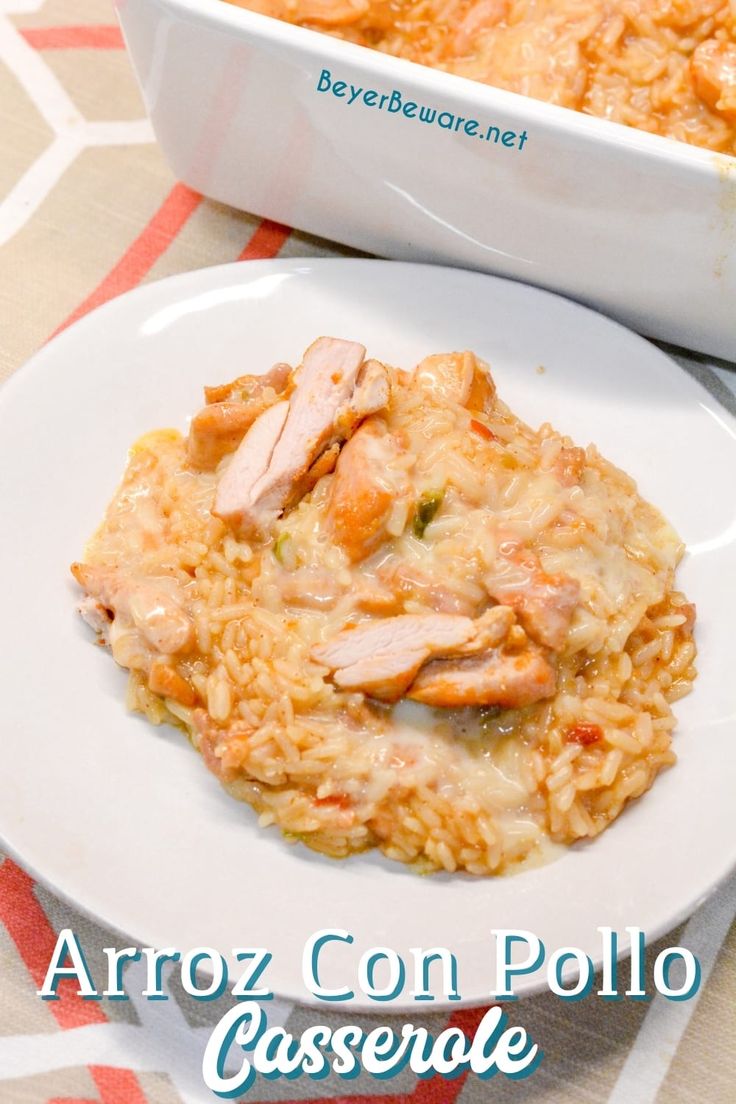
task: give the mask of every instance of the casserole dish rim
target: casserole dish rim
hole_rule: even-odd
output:
[[[528,123],[571,140],[597,143],[649,159],[668,162],[677,168],[708,174],[713,179],[736,182],[736,156],[688,143],[580,111],[539,100],[341,39],[327,33],[285,22],[223,0],[141,0],[145,5],[166,10],[190,22],[201,22],[221,31],[251,34],[252,38],[265,40],[322,62],[322,67],[338,66],[341,62],[372,70],[379,79],[399,83],[403,74],[406,82],[416,84],[428,95],[472,99],[475,106],[491,115],[506,112],[528,115]],[[116,7],[123,8],[127,0],[115,0]]]

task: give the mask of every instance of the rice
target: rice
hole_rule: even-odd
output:
[[[548,102],[726,154],[736,154],[736,12],[728,0],[389,0],[334,0],[316,5],[310,0],[230,0],[236,4],[419,63]]]
[[[277,525],[264,545],[241,542],[210,510],[218,472],[194,472],[187,466],[184,440],[171,430],[148,434],[132,450],[125,477],[87,551],[87,562],[174,581],[185,596],[195,629],[191,651],[168,660],[192,692],[191,703],[152,692],[140,642],[119,617],[109,631],[113,657],[131,670],[127,705],[157,723],[181,726],[230,794],[254,807],[262,826],[277,825],[287,837],[336,858],[373,847],[421,871],[464,871],[480,876],[514,869],[547,846],[598,835],[674,761],[672,703],[690,691],[695,674],[694,611],[674,585],[683,544],[662,516],[638,495],[634,481],[605,460],[592,445],[579,454],[578,480],[569,486],[556,467],[574,444],[545,424],[535,433],[495,398],[478,435],[465,408],[457,403],[434,404],[403,375],[394,375],[391,404],[383,420],[404,442],[415,489],[444,487],[442,506],[419,539],[407,511],[393,511],[386,544],[360,564],[351,564],[323,524],[334,476],[328,473]],[[310,649],[366,614],[359,605],[360,588],[391,584],[406,613],[447,608],[478,617],[499,574],[499,548],[521,541],[548,572],[564,573],[579,583],[581,595],[556,663],[555,697],[520,708],[441,710],[403,701],[391,708],[335,686]],[[292,549],[288,561],[274,552],[285,535]]]

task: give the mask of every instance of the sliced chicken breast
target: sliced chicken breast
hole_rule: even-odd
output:
[[[262,537],[304,485],[304,478],[323,452],[350,434],[360,418],[371,412],[377,402],[386,403],[389,391],[381,382],[381,374],[376,367],[371,367],[362,390],[359,384],[366,348],[354,342],[322,337],[310,346],[294,376],[295,387],[278,434],[263,464],[254,465],[251,436],[261,424],[260,418],[247,434],[224,475],[218,488],[213,512],[234,527],[244,536]],[[229,474],[231,467],[236,467],[237,477]],[[242,462],[241,453],[248,457],[246,464]]]
[[[514,621],[513,612],[506,607],[495,607],[476,620],[461,616],[440,614],[402,615],[365,623],[344,630],[326,643],[313,647],[311,657],[332,670],[334,682],[343,689],[359,690],[385,701],[394,701],[401,697],[414,680],[422,665],[433,656],[462,656],[475,654],[500,643],[507,635]]]
[[[248,430],[262,413],[277,402],[289,385],[291,372],[290,365],[278,364],[262,376],[244,376],[222,386],[205,388],[206,406],[193,417],[187,441],[187,458],[191,466],[200,470],[214,470],[225,455],[236,450]]]
[[[338,413],[351,400],[366,348],[356,343],[330,338],[319,338],[307,351],[296,377],[296,388],[291,398],[288,417],[267,469],[252,491],[253,521],[262,531],[278,516],[288,498],[294,483],[302,477],[325,447],[332,443]]]
[[[281,401],[268,409],[253,423],[218,482],[212,513],[235,528],[245,531],[248,527],[246,522],[252,503],[253,488],[266,472],[274,450],[284,427],[289,410],[289,402]]]
[[[379,620],[365,622],[346,628],[324,643],[313,647],[312,656],[318,661],[334,669],[346,667],[376,655],[399,654],[407,650],[425,650],[429,653],[438,648],[442,650],[460,646],[472,637],[474,625],[470,618],[439,614],[417,615],[408,614]]]
[[[406,692],[408,698],[428,705],[449,708],[496,706],[504,708],[520,708],[553,696],[556,688],[556,675],[553,667],[540,650],[530,647],[516,654],[495,650],[467,659],[436,659],[423,666]]]
[[[224,401],[206,406],[193,417],[187,441],[187,460],[192,467],[205,471],[214,470],[225,455],[236,450],[248,430],[265,408],[259,404],[251,404],[229,401]]]
[[[285,504],[285,510],[295,505],[307,494],[312,490],[323,476],[330,474],[334,471],[340,452],[340,444],[336,442],[322,452],[307,471],[293,484],[288,498]]]
[[[334,672],[334,683],[342,689],[358,691],[383,702],[393,702],[402,697],[415,678],[427,657],[426,649],[405,647],[402,651],[368,657],[354,664]]]

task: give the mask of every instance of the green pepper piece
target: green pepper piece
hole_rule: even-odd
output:
[[[285,531],[280,534],[274,543],[272,551],[274,556],[279,564],[283,565],[284,561],[283,557],[285,545],[288,540],[290,540],[290,534]]]
[[[417,504],[413,522],[413,530],[416,537],[422,539],[426,529],[437,513],[442,503],[444,496],[444,489],[425,492],[420,498]]]

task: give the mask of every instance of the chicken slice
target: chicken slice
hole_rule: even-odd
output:
[[[71,570],[75,578],[88,594],[105,608],[113,611],[114,615],[132,623],[151,648],[163,654],[173,654],[187,650],[193,642],[194,627],[191,619],[183,608],[176,580],[166,577],[132,577],[113,567],[74,563]]]
[[[249,404],[231,401],[224,401],[206,406],[193,417],[187,441],[187,459],[190,465],[200,470],[209,471],[214,470],[225,455],[235,450],[256,418],[267,408],[259,404]]]
[[[517,654],[496,650],[465,659],[435,659],[423,666],[406,692],[407,697],[427,705],[449,708],[458,708],[495,705],[504,708],[520,708],[553,696],[556,688],[556,675],[553,667],[539,649],[529,647]]]
[[[276,403],[288,385],[291,372],[289,365],[279,364],[262,376],[243,376],[229,384],[205,389],[207,405],[193,417],[187,442],[187,457],[190,465],[200,470],[214,470],[225,455],[236,450],[249,428],[263,412]]]
[[[408,614],[386,619],[364,622],[344,629],[329,640],[312,648],[312,657],[333,669],[348,667],[376,655],[399,653],[408,650],[426,651],[428,655],[438,647],[441,651],[461,646],[471,638],[474,630],[474,623],[470,618],[439,614],[417,615]]]
[[[351,562],[358,562],[376,550],[386,535],[386,526],[395,502],[401,495],[410,493],[404,473],[392,471],[391,465],[401,454],[401,445],[379,420],[372,419],[363,424],[343,448],[338,460],[326,513],[326,523],[334,539],[346,552]]]
[[[391,703],[402,697],[418,673],[427,656],[426,649],[406,647],[403,651],[368,657],[348,667],[337,670],[334,674],[335,684],[344,690],[359,691],[378,700]]]
[[[343,689],[363,691],[370,696],[386,701],[397,701],[411,684],[424,663],[434,656],[469,655],[499,644],[507,635],[515,618],[511,610],[495,606],[476,621],[462,616],[437,614],[417,615],[403,615],[365,623],[344,630],[327,642],[312,648],[311,657],[331,669],[334,682]]]
[[[578,581],[563,574],[549,574],[544,571],[535,553],[522,547],[517,541],[504,541],[499,547],[499,556],[493,571],[483,580],[487,590],[492,598],[514,610],[522,626],[535,641],[556,651],[561,650],[564,645],[572,616],[579,600],[580,586]]]
[[[340,444],[336,442],[323,452],[322,452],[307,471],[294,483],[284,508],[286,510],[297,504],[305,495],[312,491],[322,477],[332,473],[335,469],[340,451]]]
[[[323,451],[345,436],[354,423],[352,415],[348,415],[366,350],[357,343],[323,336],[313,343],[305,353],[302,364],[294,375],[295,389],[289,400],[285,417],[264,464],[252,464],[253,449],[249,439],[261,420],[257,421],[242,442],[232,461],[239,474],[237,479],[225,472],[218,488],[213,512],[234,527],[244,536],[264,536],[292,497],[294,489]],[[241,463],[241,452],[249,457],[247,464]],[[347,424],[347,429],[340,426],[341,416]]]
[[[473,410],[486,411],[491,407],[495,394],[495,386],[486,365],[479,361],[472,352],[467,351],[461,353],[437,354],[425,358],[415,369],[414,382],[438,402],[453,402]]]
[[[250,428],[218,482],[213,509],[213,513],[237,529],[247,530],[246,519],[251,502],[253,488],[266,472],[275,448],[286,422],[289,410],[289,402],[284,400],[271,407],[260,415]]]

